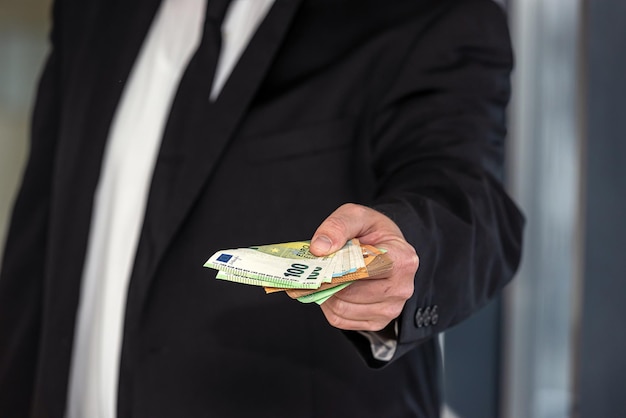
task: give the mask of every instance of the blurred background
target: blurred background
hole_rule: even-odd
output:
[[[626,0],[510,0],[500,2],[507,8],[516,56],[513,99],[510,107],[507,176],[507,186],[528,217],[523,267],[504,295],[468,321],[444,334],[444,387],[447,417],[469,418],[550,418],[569,417],[600,418],[626,417],[626,209]],[[35,87],[47,49],[50,0],[0,0],[0,251],[4,241],[8,217],[27,152],[28,125]]]

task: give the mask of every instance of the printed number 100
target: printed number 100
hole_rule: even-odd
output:
[[[310,267],[303,264],[295,263],[290,266],[284,274],[284,276],[289,277],[295,277],[299,278],[306,272],[304,271]],[[307,279],[316,279],[319,275],[319,271],[323,268],[319,267],[315,267],[313,271],[308,275]]]
[[[303,264],[295,263],[294,262],[287,270],[284,274],[285,277],[296,277],[300,278],[305,272],[305,270],[309,268],[309,266]]]

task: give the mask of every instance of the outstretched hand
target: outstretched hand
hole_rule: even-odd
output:
[[[330,325],[344,330],[367,331],[379,331],[400,315],[406,301],[412,296],[414,289],[414,277],[419,264],[419,259],[414,249],[405,239],[397,225],[390,218],[375,210],[358,204],[344,204],[323,221],[313,236],[310,251],[317,256],[327,255],[341,249],[348,240],[356,237],[364,244],[369,244],[386,250],[393,263],[393,269],[385,277],[359,280],[335,294],[320,306]]]

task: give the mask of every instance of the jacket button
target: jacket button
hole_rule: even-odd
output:
[[[434,305],[431,311],[431,323],[432,325],[436,325],[438,321],[438,309],[437,305]]]
[[[431,316],[430,307],[428,307],[424,310],[423,317],[424,326],[429,326],[431,323]]]
[[[422,314],[422,308],[418,309],[416,314],[415,317],[415,323],[418,328],[419,328],[423,327],[424,323],[424,320]]]

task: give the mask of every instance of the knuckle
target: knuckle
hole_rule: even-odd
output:
[[[364,212],[364,207],[360,205],[353,203],[346,203],[341,206],[342,211],[344,211],[350,214],[359,214]]]
[[[412,297],[414,293],[414,284],[412,280],[408,282],[406,286],[402,286],[399,290],[398,295],[403,301],[405,301]]]
[[[365,218],[368,213],[371,209],[367,207],[358,204],[352,203],[344,203],[340,208],[340,213],[344,216],[351,219],[360,219]]]
[[[414,248],[415,247],[409,246],[408,254],[405,258],[406,266],[409,269],[416,272],[419,266],[419,258]]]
[[[384,319],[370,321],[366,330],[369,331],[377,332],[383,330],[389,321],[383,318]]]
[[[417,271],[417,270],[419,267],[419,257],[413,248],[412,256],[410,258],[410,266],[413,271]]]
[[[349,308],[349,304],[341,299],[337,299],[335,302],[333,312],[339,317],[345,317],[347,312]]]
[[[391,304],[385,309],[383,313],[383,317],[385,318],[386,322],[388,322],[396,318],[401,314],[403,306],[402,304]]]
[[[333,313],[332,313],[328,315],[327,314],[327,319],[330,325],[336,328],[343,328],[345,321],[343,318]]]
[[[410,248],[406,255],[402,256],[398,262],[398,268],[402,271],[411,272],[409,273],[413,274],[418,270],[419,264],[419,258],[413,247]]]
[[[403,301],[403,302],[396,305],[393,317],[393,319],[398,318],[402,313],[404,309],[405,304],[404,302],[406,301]]]
[[[339,216],[330,216],[324,224],[326,230],[333,234],[341,234],[347,229],[347,225],[346,220]]]

